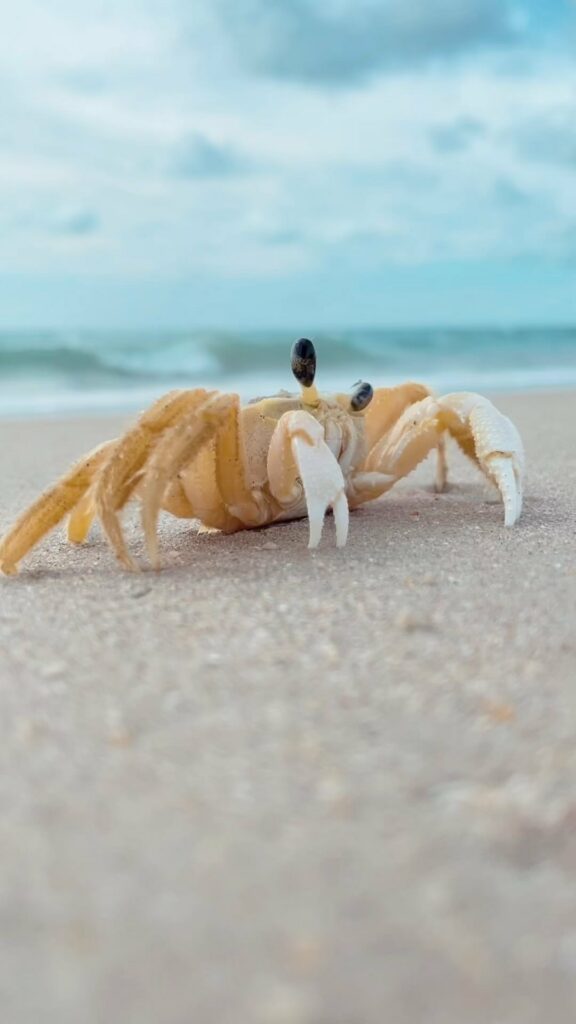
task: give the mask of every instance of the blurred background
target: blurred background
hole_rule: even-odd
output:
[[[136,408],[171,386],[206,385],[237,389],[245,396],[291,387],[288,352],[295,336],[311,335],[318,343],[320,387],[347,387],[362,376],[382,385],[415,376],[441,388],[503,389],[576,385],[576,6],[573,0],[194,0],[50,0],[21,0],[3,11],[0,44],[0,415],[21,415]]]

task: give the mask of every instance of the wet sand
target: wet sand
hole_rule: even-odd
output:
[[[440,497],[432,491],[433,466],[427,463],[386,498],[353,514],[347,549],[336,551],[329,521],[320,551],[309,553],[305,521],[236,536],[197,535],[185,521],[162,520],[163,572],[128,575],[119,568],[96,530],[85,548],[74,549],[56,532],[27,559],[18,578],[0,579],[0,1005],[7,1024],[344,1024],[569,1024],[576,1004],[576,398],[566,394],[499,397],[525,437],[529,463],[525,510],[518,527],[506,531],[495,495],[457,451],[451,451],[451,489]],[[79,454],[119,430],[119,421],[0,422],[1,527]],[[128,530],[134,549],[142,551],[136,519]]]

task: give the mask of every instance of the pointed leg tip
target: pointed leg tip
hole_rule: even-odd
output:
[[[157,512],[150,516],[149,509],[143,511],[142,522],[145,538],[146,553],[151,567],[156,570],[160,568],[160,562],[157,529]]]
[[[438,467],[437,470],[434,483],[434,488],[437,493],[443,493],[447,489],[448,483],[448,475],[445,467]]]
[[[155,570],[160,569],[160,557],[158,543],[156,535],[155,534],[151,536],[149,534],[146,538],[146,553],[150,567]]]
[[[18,567],[17,563],[10,561],[9,552],[9,546],[4,540],[0,546],[0,574],[9,575],[15,575],[18,571]]]
[[[159,571],[161,568],[161,562],[158,550],[152,550],[148,549],[148,557],[150,568],[154,571]]]

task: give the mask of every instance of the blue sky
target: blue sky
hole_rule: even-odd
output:
[[[293,326],[297,328],[365,324],[567,323],[576,321],[576,10],[575,0],[195,0],[94,0],[21,0],[3,15],[0,60],[0,327]]]

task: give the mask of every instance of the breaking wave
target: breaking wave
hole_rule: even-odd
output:
[[[165,331],[152,333],[47,331],[43,332],[0,332],[0,415],[128,409],[145,403],[167,388],[203,385],[238,390],[244,397],[293,387],[289,364],[289,351],[294,335],[284,331],[260,332]],[[409,378],[421,379],[442,390],[466,389],[487,390],[576,387],[576,328],[440,330],[439,329],[363,329],[313,334],[318,353],[318,378],[323,388],[348,388],[361,377],[377,384],[393,384]]]

